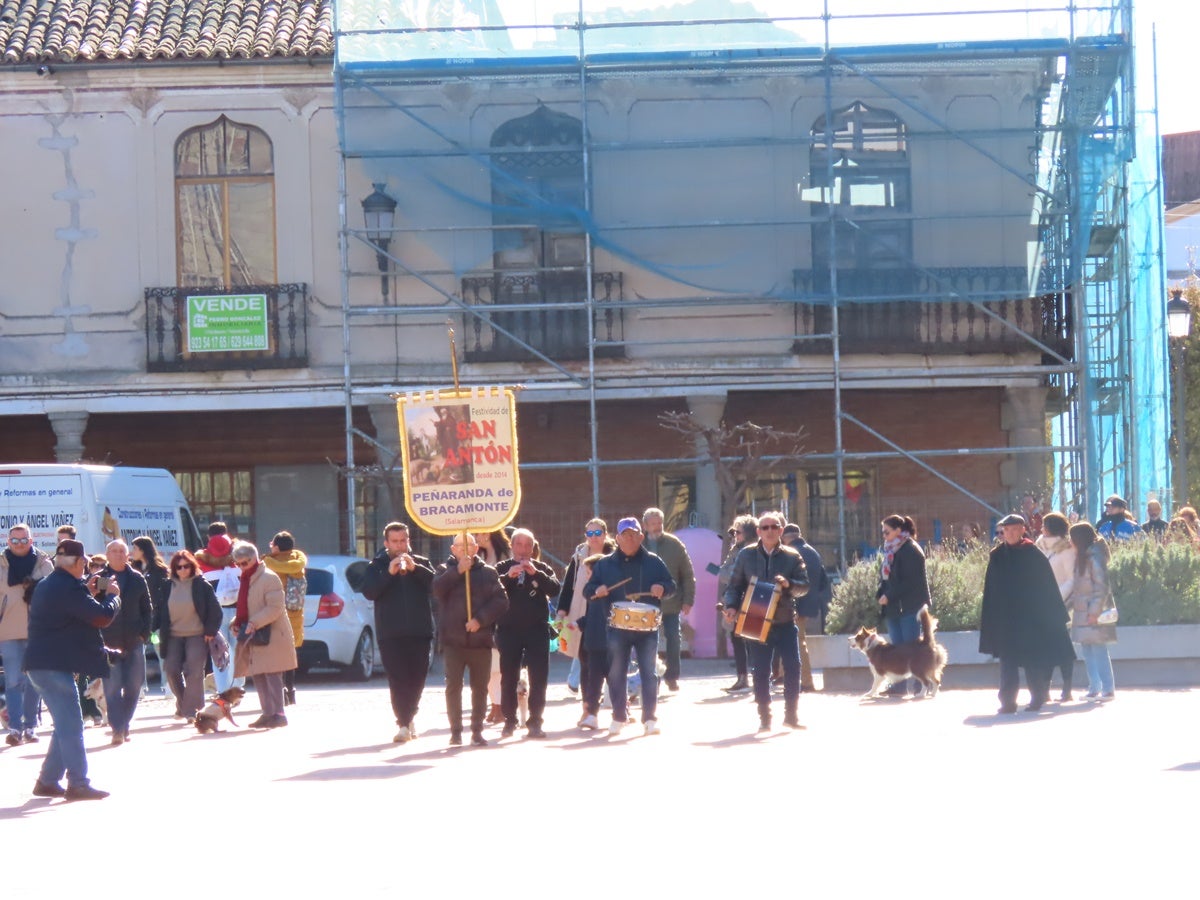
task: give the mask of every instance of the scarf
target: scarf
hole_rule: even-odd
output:
[[[240,626],[248,622],[248,594],[251,577],[260,564],[256,560],[255,564],[241,571],[238,593],[236,604],[235,623]]]
[[[26,578],[31,576],[38,559],[37,551],[33,549],[23,556],[16,555],[9,549],[5,549],[4,553],[8,566],[8,585],[13,586],[22,584]]]
[[[883,546],[882,580],[885,581],[889,578],[895,553],[905,541],[912,536],[907,532],[901,531],[899,536],[886,540]]]

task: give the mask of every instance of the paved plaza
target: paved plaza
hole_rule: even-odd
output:
[[[1195,863],[1195,807],[1200,798],[1200,690],[1121,690],[1112,704],[1052,704],[1038,714],[996,715],[995,690],[946,690],[935,701],[864,701],[846,694],[804,694],[799,707],[805,730],[759,734],[753,700],[725,696],[727,663],[686,661],[681,690],[660,703],[661,735],[645,738],[636,723],[617,738],[577,730],[578,704],[568,695],[556,663],[546,717],[547,741],[497,738],[486,748],[449,748],[440,677],[431,674],[415,742],[397,746],[383,679],[355,687],[321,675],[302,681],[289,728],[266,732],[237,729],[203,736],[171,719],[172,703],[152,692],[139,709],[128,745],[110,748],[106,728],[86,729],[93,784],[113,793],[105,801],[68,804],[29,796],[46,742],[0,751],[0,827],[6,850],[2,897],[44,897],[67,877],[77,889],[125,897],[200,896],[255,890],[298,899],[346,891],[361,897],[396,897],[416,891],[456,897],[559,895],[597,897],[770,895],[848,897],[885,897],[1030,896],[1177,896]],[[237,716],[244,726],[258,714],[252,692]]]

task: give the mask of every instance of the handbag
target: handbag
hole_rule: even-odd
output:
[[[271,624],[267,624],[255,629],[254,634],[250,637],[249,641],[252,646],[264,646],[270,643],[271,636]]]
[[[1107,595],[1105,607],[1101,612],[1097,618],[1097,625],[1116,625],[1119,619],[1119,613],[1111,592]]]

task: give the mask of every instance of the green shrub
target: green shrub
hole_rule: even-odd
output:
[[[1122,625],[1200,623],[1200,555],[1189,544],[1160,544],[1147,540],[1137,540],[1111,545],[1110,578]],[[978,628],[983,583],[991,545],[975,544],[961,552],[931,551],[926,566],[940,631],[974,630]],[[851,634],[861,626],[876,627],[881,623],[875,594],[879,580],[879,560],[875,559],[854,564],[834,591],[827,621],[828,634]]]
[[[1121,625],[1150,625],[1200,622],[1200,556],[1190,545],[1175,543],[1161,544],[1151,541],[1126,542],[1114,548],[1109,567],[1110,582],[1119,612]]]

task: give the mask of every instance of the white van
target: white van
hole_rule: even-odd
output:
[[[120,536],[127,542],[142,534],[152,537],[164,558],[181,549],[197,549],[203,544],[188,505],[174,477],[163,469],[74,464],[0,464],[0,535],[5,535],[14,524],[27,523],[36,546],[52,555],[56,544],[56,529],[64,524],[74,525],[87,553],[102,553],[109,541]]]

